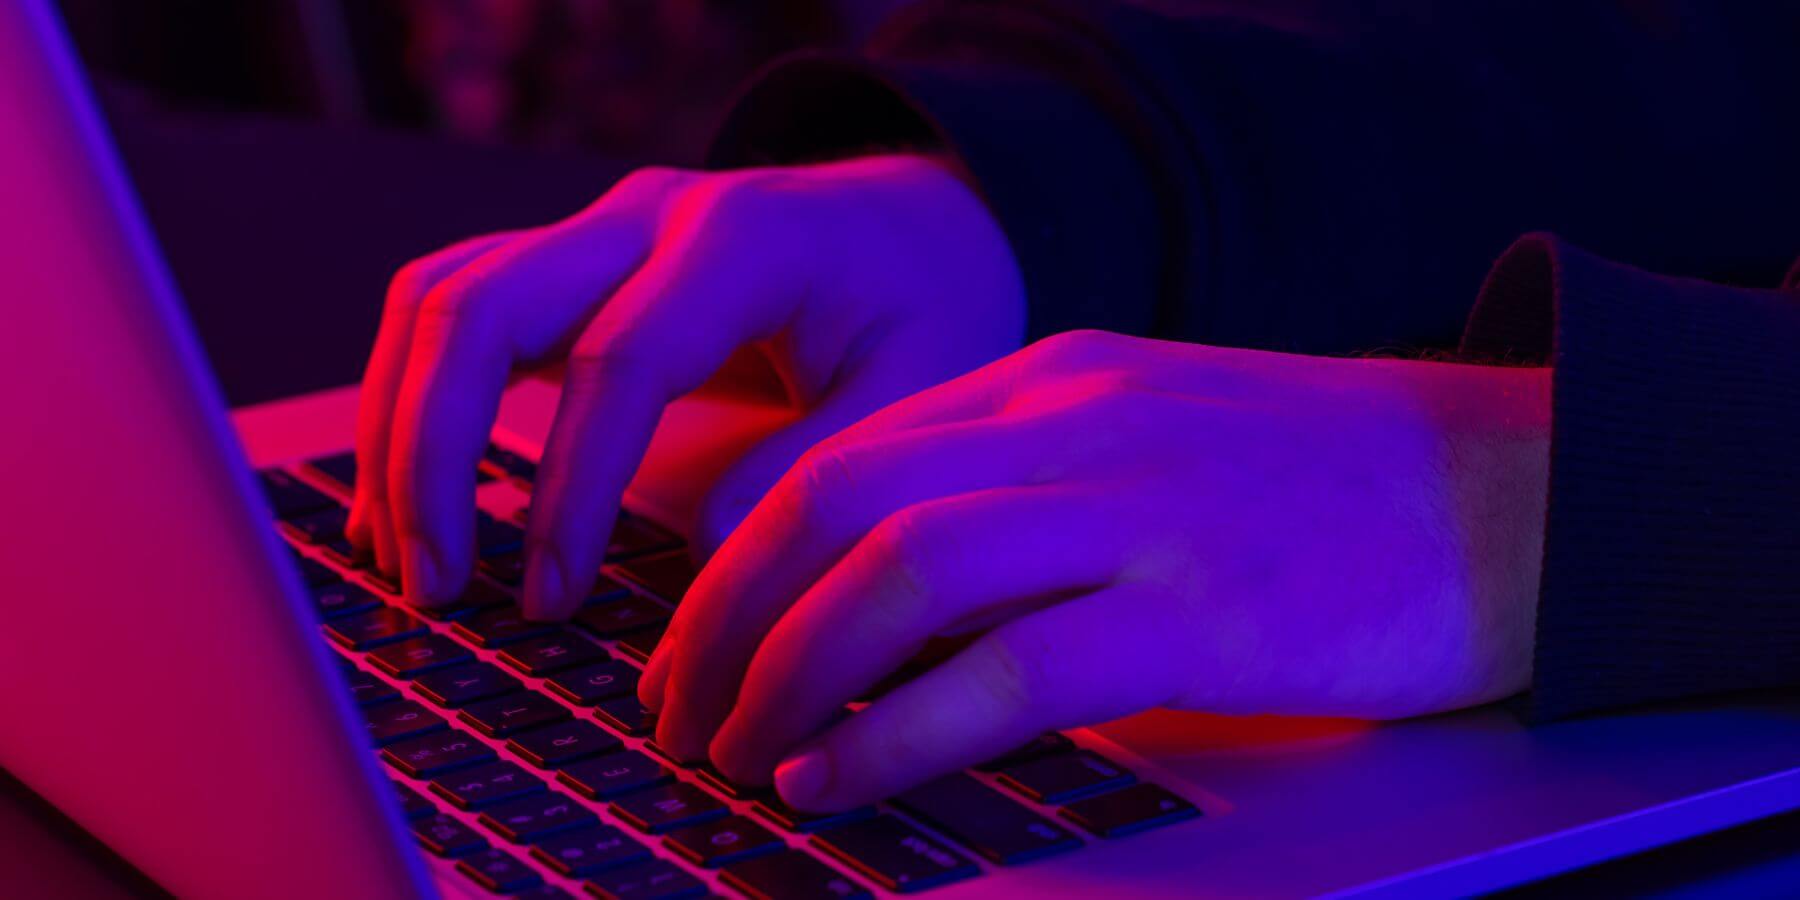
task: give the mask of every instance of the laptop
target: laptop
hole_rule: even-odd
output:
[[[658,755],[631,686],[692,574],[680,535],[689,512],[680,494],[634,485],[597,595],[569,627],[538,627],[515,616],[518,526],[556,390],[530,381],[510,391],[482,469],[481,571],[464,603],[429,615],[411,610],[343,544],[355,387],[226,411],[63,33],[46,0],[0,3],[0,390],[8,424],[0,448],[10,519],[0,544],[7,618],[0,630],[0,764],[171,893],[186,897],[620,896],[860,897],[924,891],[947,898],[1055,894],[1121,896],[1462,895],[1502,888],[1800,807],[1800,702],[1790,695],[1661,708],[1528,729],[1499,707],[1389,724],[1219,717],[1160,711],[1038,739],[1001,758],[852,814],[817,818]],[[645,466],[692,465],[693,434],[758,433],[761,411],[698,396],[669,410]]]

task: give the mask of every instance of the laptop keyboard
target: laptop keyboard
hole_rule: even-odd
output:
[[[521,572],[523,502],[505,516],[482,510],[478,520],[479,575],[459,603],[434,611],[404,608],[396,585],[356,557],[342,533],[356,466],[347,452],[260,474],[281,532],[292,545],[325,639],[342,655],[344,679],[400,797],[402,811],[421,847],[488,892],[527,897],[686,898],[721,891],[756,898],[847,898],[921,891],[1201,816],[1195,805],[1062,734],[1047,734],[997,759],[862,809],[819,816],[788,808],[770,789],[731,784],[714,769],[671,760],[651,738],[656,720],[636,699],[637,679],[694,574],[679,537],[642,516],[622,513],[599,585],[570,625],[526,622],[513,603]],[[478,482],[511,484],[525,498],[537,465],[514,451],[490,446]]]

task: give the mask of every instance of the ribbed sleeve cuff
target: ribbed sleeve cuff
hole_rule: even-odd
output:
[[[1148,334],[1153,324],[1164,255],[1153,192],[1143,165],[1114,124],[1080,92],[1048,76],[999,64],[874,60],[848,55],[804,54],[779,61],[751,83],[729,110],[707,158],[712,168],[803,162],[885,150],[932,150],[955,156],[987,203],[1007,237],[1024,278],[1029,304],[1028,339],[1077,328],[1098,328],[1132,334]]]
[[[1553,427],[1550,487],[1533,688],[1526,708],[1533,719],[1553,719],[1640,703],[1720,692],[1800,684],[1800,333],[1800,293],[1733,288],[1654,275],[1602,260],[1549,236],[1533,235],[1516,242],[1493,269],[1465,332],[1463,351],[1485,357],[1544,358],[1553,365]]]

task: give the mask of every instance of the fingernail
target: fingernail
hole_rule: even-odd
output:
[[[539,548],[532,553],[528,566],[522,609],[527,619],[541,619],[553,615],[555,610],[562,608],[566,590],[560,566],[554,551],[547,548]]]
[[[809,808],[821,798],[829,788],[832,776],[831,762],[828,755],[822,748],[814,747],[781,762],[776,768],[774,775],[775,785],[782,799],[795,808]]]
[[[404,541],[404,551],[402,569],[404,588],[408,596],[416,600],[429,600],[435,598],[440,582],[436,559],[429,546],[419,537],[407,537]]]

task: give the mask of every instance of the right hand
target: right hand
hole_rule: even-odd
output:
[[[901,154],[826,164],[708,173],[646,168],[630,175],[590,207],[565,220],[536,229],[474,238],[410,263],[394,278],[364,382],[357,431],[358,482],[348,532],[354,545],[373,552],[382,571],[402,577],[409,603],[447,603],[460,594],[473,565],[474,476],[508,378],[517,371],[563,364],[563,391],[535,484],[527,540],[523,612],[541,620],[567,618],[593,586],[620,500],[666,404],[699,386],[741,348],[755,347],[768,357],[803,415],[741,456],[711,489],[701,509],[699,545],[716,546],[809,446],[890,402],[968,372],[1021,346],[1025,311],[1021,280],[1006,240],[981,201],[945,161]]]

